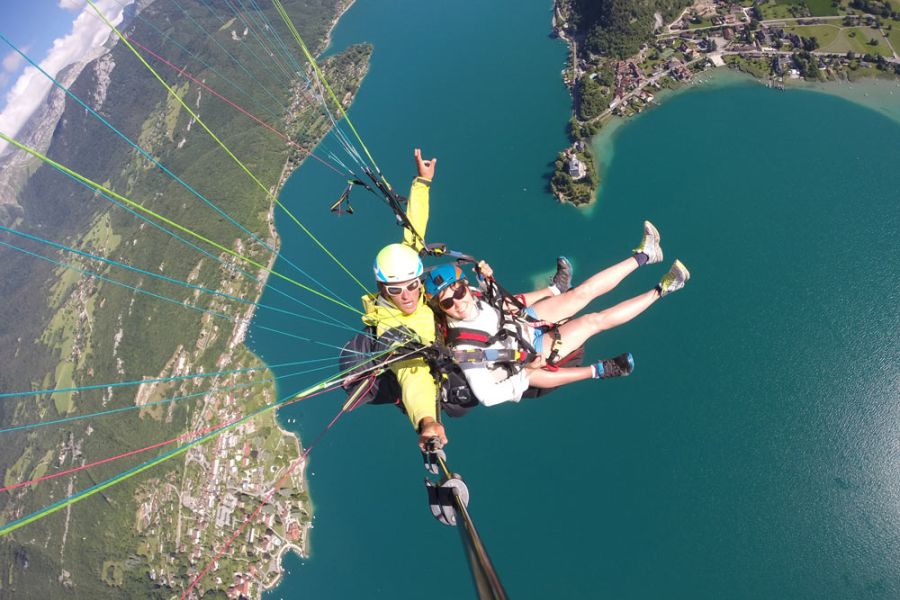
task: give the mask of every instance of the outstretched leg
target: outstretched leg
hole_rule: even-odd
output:
[[[557,269],[548,287],[525,293],[518,295],[522,301],[527,306],[531,306],[543,299],[559,295],[570,290],[573,271],[571,263],[566,257],[561,256],[557,258]]]
[[[626,277],[639,267],[634,257],[630,257],[594,275],[581,284],[565,293],[558,296],[545,297],[532,306],[539,319],[554,322],[570,317],[585,307],[589,302],[613,289]]]
[[[595,373],[593,366],[586,366],[584,367],[573,367],[561,368],[556,371],[550,371],[539,369],[531,371],[529,375],[529,386],[539,388],[552,388],[575,382],[593,378]]]
[[[558,333],[562,341],[562,345],[559,351],[559,356],[564,357],[581,346],[591,337],[599,333],[627,322],[642,313],[660,298],[658,289],[653,289],[645,293],[622,302],[612,307],[596,313],[592,313],[578,317],[559,326]],[[549,344],[544,344],[544,355],[549,357],[551,349]]]
[[[533,308],[539,319],[554,322],[573,316],[594,299],[612,290],[628,275],[642,265],[660,262],[663,256],[659,232],[649,221],[645,221],[642,240],[632,256],[592,276],[580,285],[564,294],[557,296],[545,298],[534,304]]]
[[[553,388],[570,383],[587,379],[604,379],[614,377],[628,376],[634,370],[634,361],[631,353],[625,353],[616,357],[599,361],[591,365],[583,367],[564,367],[553,371],[542,369],[529,370],[529,386],[539,388]]]
[[[592,336],[625,323],[642,313],[660,298],[681,289],[691,275],[681,262],[677,259],[655,288],[602,311],[578,317],[559,326],[557,332],[561,340],[561,347],[558,352],[559,357],[565,357],[585,343]],[[552,344],[544,344],[544,356],[548,358],[552,349]]]

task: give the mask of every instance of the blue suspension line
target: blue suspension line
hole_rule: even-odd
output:
[[[333,357],[289,362],[263,366],[196,374],[167,377],[100,384],[76,387],[15,392],[0,393],[0,398],[32,396],[54,393],[77,392],[108,388],[133,386],[148,383],[159,383],[189,380],[245,373],[278,368],[301,365],[319,361],[334,360]]]
[[[173,44],[218,77],[233,87],[249,100],[254,106],[258,106],[263,109],[266,113],[276,121],[281,119],[270,107],[266,106],[246,91],[240,85],[218,71],[172,37],[164,32],[151,21],[138,12],[137,18],[157,32],[162,37],[165,42],[169,42]],[[127,5],[119,0],[113,0],[123,8]],[[281,112],[281,106],[277,103],[276,108]]]
[[[154,278],[213,295],[218,296],[246,305],[267,309],[324,325],[344,328],[338,325],[291,311],[251,301],[222,292],[210,289],[136,267],[111,259],[80,250],[67,246],[30,234],[16,230],[0,225],[0,230],[68,252],[90,259],[95,260]]]
[[[213,393],[226,392],[244,389],[287,378],[299,376],[326,369],[332,369],[331,364],[322,367],[318,367],[269,378],[259,379],[249,383],[225,387],[217,387],[185,395],[173,397],[140,405],[133,405],[85,414],[47,421],[41,421],[24,425],[0,429],[0,434],[33,429],[53,425],[57,425],[92,418],[152,407],[164,404],[169,404]],[[333,361],[333,358],[323,360]]]
[[[37,69],[55,85],[76,101],[81,106],[95,117],[157,167],[162,170],[187,190],[214,210],[273,254],[278,254],[276,250],[255,234],[240,224],[224,211],[179,177],[166,167],[84,102],[76,95],[60,83],[10,41],[4,34],[0,32],[0,38],[30,64]],[[283,260],[321,288],[348,306],[349,303],[289,259],[283,256]]]
[[[67,268],[80,273],[130,290],[135,292],[153,297],[175,305],[226,320],[232,323],[247,322],[242,318],[234,318],[222,313],[209,309],[205,309],[185,301],[181,301],[127,284],[102,275],[73,266],[30,251],[6,242],[0,241],[0,245],[14,249],[26,254],[64,268]],[[334,349],[341,349],[341,347],[296,335],[272,328],[266,328],[266,330],[296,339]]]
[[[274,97],[268,89],[239,61],[213,36],[201,25],[179,4],[177,0],[171,0],[193,24],[211,40],[243,71],[275,102],[276,106],[282,106],[282,103]]]
[[[286,80],[289,82],[295,78],[275,57],[274,53],[265,45],[256,33],[254,27],[250,26],[244,18],[231,4],[228,0],[223,0],[231,11],[235,18],[239,20],[244,26],[249,31],[271,61],[281,72]],[[205,0],[201,0],[201,3],[208,9],[211,14],[224,24],[226,20],[216,13],[212,8]],[[264,62],[248,46],[247,50],[260,62]]]

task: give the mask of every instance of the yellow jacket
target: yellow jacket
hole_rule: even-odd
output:
[[[401,387],[401,400],[414,427],[425,417],[437,418],[437,401],[438,387],[424,358],[414,358],[392,364],[391,369],[396,376]],[[404,326],[417,334],[421,343],[429,345],[435,341],[435,317],[430,307],[426,304],[422,293],[416,310],[411,315],[406,315],[396,308],[391,301],[376,294],[368,294],[362,298],[365,315],[361,318],[365,324],[376,328],[376,335],[380,336],[389,329]],[[429,193],[430,181],[417,177],[412,184],[408,201],[406,215],[420,237],[424,240],[429,214]],[[408,230],[404,229],[404,243],[419,251],[422,247],[421,242]]]

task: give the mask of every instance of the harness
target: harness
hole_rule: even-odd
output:
[[[370,326],[352,338],[344,345],[339,358],[340,371],[351,374],[355,371],[372,371],[379,361],[373,360],[372,356],[394,346],[394,354],[404,352],[411,358],[421,356],[428,365],[439,387],[438,408],[451,417],[461,416],[479,404],[472,392],[452,351],[440,343],[441,337],[438,329],[435,344],[428,346],[415,342],[407,342],[401,345],[396,341],[407,338],[400,335],[391,335],[392,329],[380,338],[376,334],[376,327]],[[392,371],[382,368],[372,375],[372,384],[358,400],[356,405],[369,404],[395,404],[402,410],[400,385]],[[348,392],[356,385],[353,381],[343,386]]]
[[[519,332],[516,317],[545,334],[557,332],[558,327],[570,319],[565,319],[555,323],[539,320],[528,314],[526,305],[515,295],[509,292],[492,277],[485,277],[486,288],[480,295],[483,300],[498,311],[500,315],[499,331],[497,335],[508,336],[513,334],[504,325],[508,325],[517,332],[515,336],[520,350],[531,354],[532,361],[537,354],[532,345]],[[460,263],[471,263],[478,275],[482,276],[477,259],[473,256],[448,249],[444,243],[426,244],[420,253],[423,256],[445,256],[456,259]],[[561,338],[556,334],[545,369],[553,371],[558,369],[557,363],[562,346]],[[453,346],[456,342],[449,331],[444,331],[448,345]],[[486,332],[479,332],[490,339],[486,346],[503,338],[492,339]],[[507,307],[512,306],[515,311],[512,315]],[[477,297],[478,292],[471,290]],[[468,339],[464,343],[471,343]]]
[[[484,367],[491,369],[504,368],[510,376],[516,374],[535,358],[537,354],[532,344],[523,335],[517,323],[500,312],[499,330],[493,334],[479,329],[458,327],[447,328],[444,339],[454,359],[462,369]],[[489,348],[491,346],[511,339],[515,341],[516,348]],[[463,349],[456,347],[462,344],[476,347]]]
[[[538,354],[531,343],[522,334],[520,324],[523,323],[545,334],[552,334],[554,338],[544,369],[555,372],[559,368],[558,361],[562,346],[562,340],[558,333],[559,326],[569,319],[554,323],[540,320],[528,314],[526,306],[520,299],[503,288],[493,277],[484,279],[487,283],[486,289],[480,294],[481,299],[497,311],[500,317],[498,325],[499,329],[497,333],[492,335],[486,332],[468,328],[453,328],[446,332],[445,337],[447,344],[452,347],[461,344],[473,345],[483,348],[511,338],[515,340],[523,362],[513,373],[518,371],[526,364],[532,361]],[[509,358],[501,358],[497,360],[509,362]],[[473,295],[479,296],[474,290]],[[508,309],[511,304],[513,310]]]

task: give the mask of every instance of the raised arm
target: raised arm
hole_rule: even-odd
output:
[[[411,231],[404,230],[404,242],[418,251],[422,249],[422,241],[425,237],[429,215],[429,193],[431,181],[434,177],[437,159],[426,160],[422,158],[421,149],[415,148],[414,155],[417,171],[417,176],[414,180],[411,187],[408,202],[406,215],[418,235],[418,239]]]

